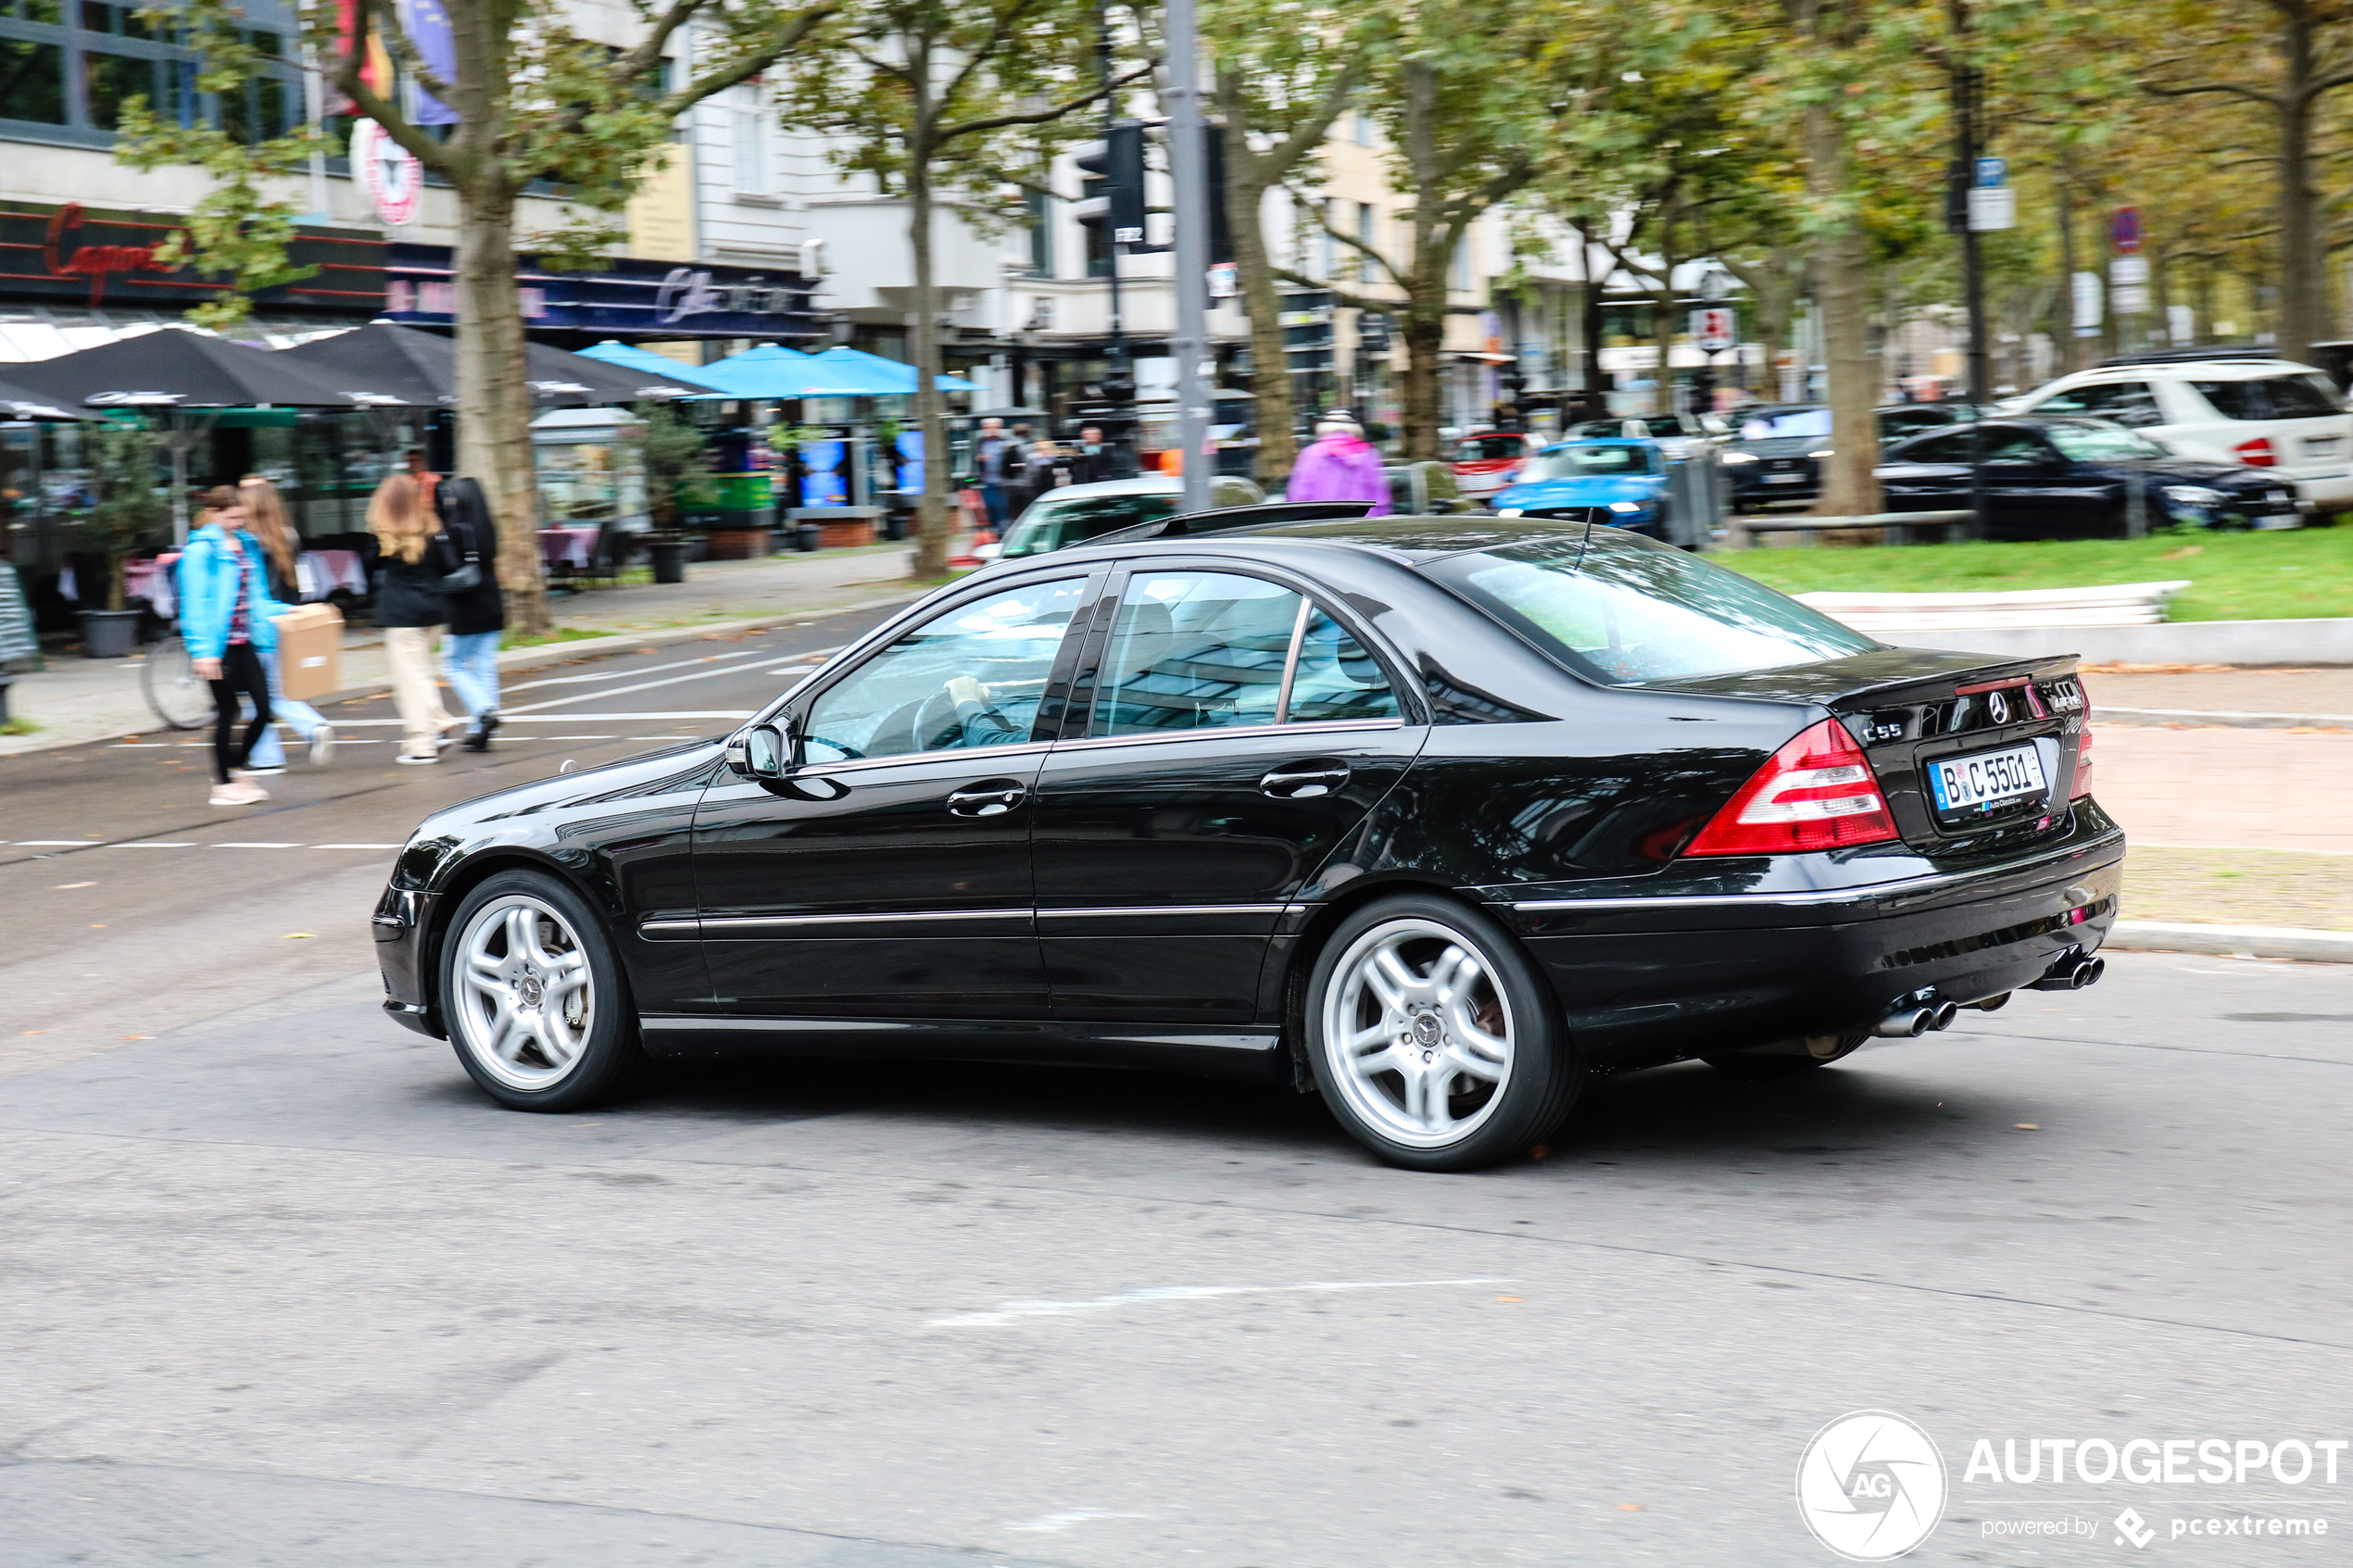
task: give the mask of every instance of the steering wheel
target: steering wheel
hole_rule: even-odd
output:
[[[947,701],[952,713],[954,702],[943,686],[941,690],[932,693],[914,705],[914,709],[910,724],[910,750],[918,752],[931,749],[927,738],[931,731],[926,720],[936,703]]]

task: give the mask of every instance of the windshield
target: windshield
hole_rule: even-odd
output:
[[[1150,493],[1041,499],[1026,510],[1005,537],[1001,556],[1007,558],[1048,552],[1075,546],[1117,529],[1164,519],[1175,513],[1179,497],[1174,493]]]
[[[1559,536],[1441,558],[1424,569],[1570,668],[1604,684],[1628,684],[1772,669],[1846,657],[1877,648],[1880,644],[1768,587],[1681,550],[1614,529],[1592,529],[1588,535]]]
[[[1746,419],[1740,426],[1739,440],[1756,441],[1772,439],[1825,437],[1831,433],[1831,413],[1824,408],[1791,410]]]
[[[2165,448],[2121,427],[2087,423],[2051,423],[2043,432],[2066,458],[2079,461],[2101,461],[2158,458],[2170,456]]]
[[[1649,450],[1636,446],[1585,446],[1560,448],[1540,453],[1524,466],[1520,474],[1521,481],[1654,473],[1657,471]]]

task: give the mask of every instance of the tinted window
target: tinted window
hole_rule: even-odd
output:
[[[1129,581],[1105,651],[1089,734],[1118,735],[1272,723],[1276,721],[1285,667],[1302,601],[1301,595],[1262,579],[1215,572],[1140,573]]]
[[[876,652],[815,699],[804,725],[806,762],[1026,743],[1053,659],[1082,595],[1084,578],[1076,576],[1006,591],[946,611]]]
[[[1315,610],[1304,629],[1287,709],[1287,721],[1294,722],[1398,717],[1398,701],[1377,659],[1325,613]]]
[[[1001,555],[1010,558],[1043,553],[1071,546],[1121,528],[1160,520],[1174,514],[1179,498],[1174,493],[1041,499],[1026,510],[1007,534]]]
[[[1595,529],[1588,536],[1548,539],[1445,558],[1424,569],[1572,668],[1606,684],[1632,684],[1777,668],[1850,656],[1880,646],[1874,640],[1751,580],[1680,550],[1618,531]]]
[[[2325,376],[2309,373],[2230,381],[2197,381],[2190,383],[2224,419],[2239,420],[2322,417],[2344,412],[2344,403]]]
[[[1892,454],[1889,460],[1903,463],[1931,464],[1968,463],[1972,458],[1972,433],[1965,432],[1928,439],[1908,446],[1899,454]]]
[[[1950,423],[1953,417],[1948,411],[1929,407],[1888,410],[1878,415],[1879,429],[1882,439],[1891,442],[1931,428]]]
[[[1983,433],[1983,461],[1989,465],[2018,467],[2040,465],[2051,460],[2051,452],[2038,437],[2016,429],[1990,429]]]
[[[1805,437],[1809,438],[1828,436],[1831,433],[1831,412],[1826,408],[1792,410],[1745,419],[1740,427],[1739,439],[1745,441]]]

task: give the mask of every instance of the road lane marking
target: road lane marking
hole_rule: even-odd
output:
[[[759,659],[764,661],[798,656],[775,655],[767,650],[752,648],[732,651],[648,667],[595,673],[545,678],[539,680],[502,684],[504,694],[552,685],[599,683],[707,664],[722,659]]]
[[[610,696],[727,675],[737,675],[762,668],[764,664],[741,664],[698,671],[691,673],[637,684],[597,691],[525,705],[515,710],[501,709],[502,719],[510,719],[513,713],[528,712]],[[780,664],[796,656],[786,656],[763,662]]]
[[[108,847],[137,848],[170,848],[196,847],[195,841],[120,841],[105,844]]]
[[[223,841],[208,846],[213,847],[270,848],[301,847],[306,846],[294,842],[266,841]]]
[[[1375,1282],[1318,1282],[1281,1286],[1180,1286],[1137,1288],[1113,1296],[1079,1300],[1034,1300],[1003,1302],[997,1311],[959,1314],[930,1320],[927,1326],[945,1327],[995,1326],[1032,1318],[1079,1315],[1162,1301],[1200,1299],[1239,1295],[1327,1292],[1479,1286],[1514,1283],[1504,1277]]]
[[[401,843],[330,843],[308,846],[312,847],[325,849],[397,849],[405,847]]]

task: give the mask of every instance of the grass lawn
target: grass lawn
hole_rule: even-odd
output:
[[[1855,548],[1804,546],[1716,553],[1709,558],[1786,592],[1850,591],[1987,592],[2188,579],[2194,584],[2171,601],[2171,621],[2247,620],[2353,616],[2353,526],[2283,532],[2170,534],[2144,539],[2020,543],[1981,543]]]
[[[2353,857],[2271,851],[2174,849],[2133,846],[2126,858],[2122,911],[2127,918],[2202,923],[2278,925],[2353,931]]]

